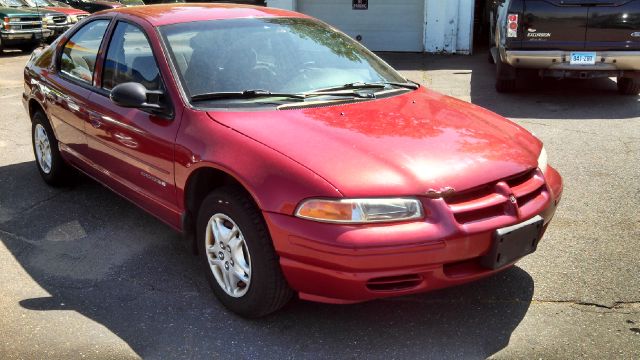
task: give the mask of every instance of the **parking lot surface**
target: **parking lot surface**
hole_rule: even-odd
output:
[[[564,175],[565,189],[560,208],[537,252],[497,276],[464,286],[430,293],[345,306],[319,304],[295,300],[278,313],[260,320],[244,320],[226,311],[214,298],[194,258],[183,248],[180,236],[140,209],[89,179],[82,179],[72,188],[55,189],[47,187],[39,177],[31,150],[30,123],[21,103],[22,70],[28,56],[17,52],[0,55],[0,287],[0,358],[136,358],[163,359],[176,358],[235,359],[336,358],[398,359],[417,358],[529,358],[566,359],[571,358],[640,359],[640,98],[618,96],[613,79],[586,81],[524,80],[521,91],[510,95],[497,94],[492,87],[494,70],[482,53],[472,56],[433,56],[418,54],[382,54],[388,61],[410,78],[428,87],[490,109],[531,130],[545,142],[550,162]]]

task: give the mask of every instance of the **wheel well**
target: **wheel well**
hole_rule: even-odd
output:
[[[185,200],[185,213],[183,219],[183,233],[192,243],[192,249],[197,253],[197,248],[195,245],[195,230],[198,211],[205,197],[214,190],[226,186],[233,186],[243,191],[255,204],[255,200],[242,184],[232,176],[222,170],[211,168],[202,168],[195,171],[189,178],[185,187],[184,202]]]
[[[200,168],[190,175],[185,188],[185,203],[187,210],[193,214],[197,214],[201,204],[204,199],[209,193],[218,188],[225,186],[236,186],[247,192],[239,181],[224,171],[212,168]]]
[[[33,119],[33,115],[38,111],[40,111],[44,114],[45,112],[41,105],[34,99],[31,99],[28,104],[29,114],[30,119]]]

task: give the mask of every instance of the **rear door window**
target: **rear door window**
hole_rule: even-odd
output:
[[[103,38],[110,21],[106,19],[101,19],[90,22],[85,25],[74,34],[64,46],[61,56],[60,65],[60,69],[62,73],[74,79],[87,84],[93,84],[95,65],[98,52]]]
[[[160,73],[149,42],[144,32],[136,26],[126,22],[119,22],[112,36],[107,53],[103,72],[102,85],[104,89],[110,90],[117,85],[122,83],[131,82],[141,83],[149,90],[159,90],[161,87]]]

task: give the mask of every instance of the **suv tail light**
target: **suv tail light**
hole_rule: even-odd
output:
[[[517,14],[508,14],[508,18],[507,37],[510,38],[514,38],[518,37],[518,23],[519,15]]]

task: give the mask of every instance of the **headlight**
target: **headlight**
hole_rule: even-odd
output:
[[[77,15],[69,15],[68,18],[68,22],[73,24],[78,22],[79,19],[78,19]]]
[[[381,198],[379,199],[312,199],[304,201],[299,205],[295,213],[297,217],[323,222],[355,224],[393,222],[423,218],[423,212],[421,204],[419,200],[410,198]]]
[[[546,173],[548,165],[548,156],[545,148],[543,147],[539,156],[538,161],[538,166],[543,173]]]

